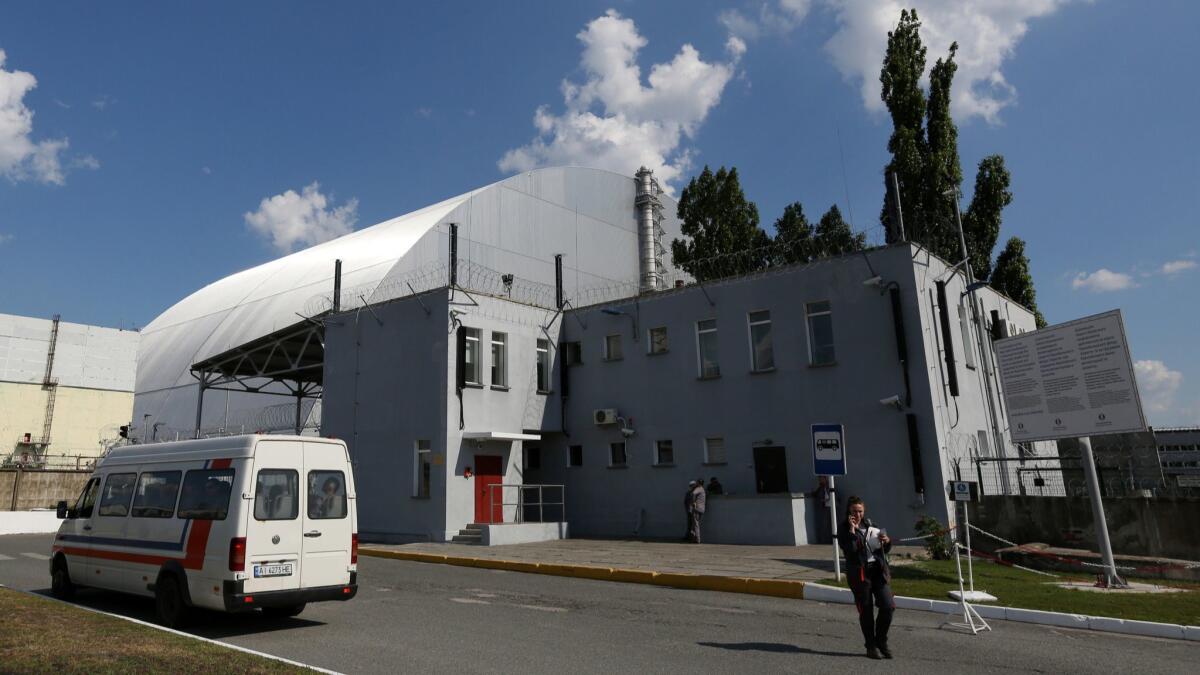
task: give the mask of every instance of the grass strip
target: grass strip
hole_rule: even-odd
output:
[[[1180,592],[1154,593],[1098,592],[1057,587],[1054,583],[1070,581],[1095,582],[1094,577],[1067,575],[1053,578],[977,559],[974,563],[975,589],[988,592],[999,599],[985,604],[989,605],[1188,625],[1200,625],[1200,584],[1157,580],[1156,585],[1178,588]],[[950,601],[947,592],[959,588],[954,560],[931,560],[893,566],[892,590],[897,595]],[[827,579],[820,583],[844,588],[847,582]],[[965,558],[962,564],[964,579],[967,574],[967,564]]]
[[[195,640],[9,589],[0,588],[0,672],[41,673],[227,673],[232,672],[258,674],[307,673],[311,671],[280,662]]]

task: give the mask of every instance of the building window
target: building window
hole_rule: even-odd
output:
[[[659,354],[666,353],[669,347],[667,327],[657,327],[649,329],[648,336],[648,354]]]
[[[530,446],[524,448],[525,469],[540,469],[540,459],[541,455],[539,446]]]
[[[718,341],[716,319],[711,319],[697,322],[697,341],[699,378],[713,378],[721,376],[718,360]]]
[[[972,344],[970,325],[967,314],[967,308],[959,304],[958,311],[964,356],[965,366],[972,369],[976,367],[975,353]]]
[[[582,347],[580,341],[569,341],[561,343],[562,358],[565,365],[577,365],[582,364]]]
[[[498,332],[491,332],[491,386],[496,387],[507,388],[508,384],[507,375],[507,334]]]
[[[765,310],[748,313],[748,321],[750,340],[752,370],[757,372],[770,370],[774,368],[773,347],[770,312]]]
[[[806,303],[809,337],[810,365],[830,365],[835,363],[835,354],[831,307],[829,301]]]
[[[431,475],[432,468],[431,455],[431,442],[427,440],[416,440],[414,447],[414,486],[413,497],[426,498],[430,497]]]
[[[670,440],[659,440],[655,442],[655,464],[661,466],[674,464],[673,442]]]
[[[536,375],[536,381],[537,391],[541,393],[548,393],[551,389],[550,385],[551,367],[549,341],[544,339],[539,339],[537,342]]]
[[[609,467],[623,467],[627,465],[626,442],[622,441],[620,442],[614,442],[610,444],[610,458]]]
[[[621,335],[615,334],[613,335],[607,335],[604,340],[604,352],[603,357],[605,361],[609,361],[622,360],[623,354]]]
[[[704,439],[704,464],[724,464],[727,462],[724,441],[723,437],[708,437]]]
[[[465,384],[481,385],[481,353],[480,348],[481,330],[472,328],[463,328],[464,338],[464,351],[463,356],[464,380]]]
[[[583,446],[579,445],[571,445],[568,449],[568,467],[581,467],[583,464]]]

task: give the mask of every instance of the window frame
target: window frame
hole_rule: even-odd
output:
[[[695,324],[695,334],[697,361],[697,379],[715,379],[721,377],[719,357],[719,336],[717,320],[713,318],[698,320]],[[711,374],[706,374],[704,368],[704,355],[702,347],[702,335],[712,333],[714,337],[713,349],[717,358],[713,359],[716,371]],[[702,328],[701,324],[712,323],[712,328]]]
[[[583,445],[579,444],[574,445],[569,445],[567,449],[567,468],[579,468],[583,466]],[[579,462],[577,463],[573,463],[574,451],[578,448]]]
[[[183,476],[183,471],[176,469],[172,470],[146,471],[140,473],[134,488],[133,499],[129,511],[130,517],[143,518],[173,518],[181,491]],[[171,511],[165,515],[146,515],[134,512],[139,508],[138,501],[138,494],[144,479],[148,476],[164,475],[162,474],[175,474],[177,478],[174,497],[171,502]]]
[[[432,442],[428,439],[416,439],[413,443],[413,453],[414,467],[412,492],[411,497],[419,499],[431,499],[432,485]],[[427,465],[429,469],[428,484],[424,486],[426,491],[422,495],[422,485],[425,478],[424,469]]]
[[[769,309],[747,311],[747,324],[751,372],[757,373],[770,372],[775,370],[773,331],[773,324]],[[762,367],[757,361],[758,357],[754,337],[755,326],[767,326],[766,337],[770,360],[770,364]],[[755,321],[752,316],[756,314],[766,314],[767,319]]]
[[[482,333],[481,329],[464,326],[463,380],[465,384],[478,387],[482,386],[482,352],[481,345]],[[475,358],[473,362],[468,358],[472,351],[472,342],[474,350]]]
[[[139,474],[136,472],[115,472],[106,475],[96,503],[95,513],[99,517],[128,517],[131,512],[131,507]],[[106,492],[114,478],[132,476],[132,483],[129,484],[129,490],[125,504],[125,512],[121,514],[104,513],[104,508],[114,506],[116,502],[106,503]]]
[[[552,393],[552,367],[553,363],[550,351],[550,341],[540,337],[536,342],[535,375],[536,394],[548,394]]]
[[[255,473],[255,499],[252,503],[252,517],[259,522],[272,522],[291,521],[299,519],[301,494],[298,470],[293,469],[265,467],[258,469]],[[294,489],[295,499],[293,504],[294,512],[291,517],[279,518],[274,517],[268,518],[258,518],[258,497],[260,488],[259,479],[264,472],[270,472],[276,474],[289,474],[294,480]]]
[[[608,334],[604,336],[603,347],[603,360],[606,362],[618,361],[623,360],[623,345],[622,334],[618,333],[614,334]],[[616,347],[616,354],[613,353],[613,347],[614,343]]]
[[[836,339],[833,334],[832,303],[828,300],[805,302],[806,327],[808,335],[808,343],[809,363],[810,367],[819,367],[836,365],[837,361],[836,348]],[[816,357],[815,332],[813,326],[813,319],[828,316],[831,343],[827,346],[832,350],[832,357],[827,361],[817,362]],[[824,304],[826,309],[814,311],[812,306]]]
[[[508,369],[508,334],[500,331],[491,331],[489,340],[491,361],[489,365],[489,372],[490,386],[494,389],[502,389],[507,390],[509,386]],[[496,377],[499,371],[500,379]]]
[[[609,442],[608,468],[627,468],[629,464],[628,449],[628,444],[625,440]],[[621,448],[622,462],[617,464],[614,460],[614,453],[618,445]]]
[[[672,439],[658,439],[654,441],[654,466],[663,467],[668,467],[675,466],[675,459],[673,441]],[[665,443],[670,455],[669,461],[663,461],[662,452]]]
[[[583,350],[581,341],[564,341],[560,343],[559,348],[563,356],[563,365],[570,366],[583,364]]]
[[[656,355],[665,354],[670,351],[669,344],[669,331],[667,326],[658,326],[647,329],[647,355]],[[664,345],[662,349],[656,350],[654,338],[655,331],[661,331],[664,339]]]
[[[704,465],[723,465],[728,464],[728,459],[726,445],[724,436],[705,436],[702,443],[703,447]],[[711,441],[719,441],[721,449],[721,457],[718,459],[713,459],[711,452]]]

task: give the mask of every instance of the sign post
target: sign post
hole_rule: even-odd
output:
[[[1013,442],[1078,438],[1093,511],[1097,542],[1106,568],[1106,586],[1121,587],[1126,585],[1118,575],[1112,554],[1090,440],[1090,436],[1144,431],[1146,426],[1120,312],[1115,310],[996,341],[996,353]]]
[[[838,424],[812,424],[814,472],[817,476],[827,476],[829,489],[831,529],[833,540],[833,558],[836,580],[841,581],[840,561],[837,538],[837,505],[835,485],[835,476],[846,475],[845,437],[843,425]]]

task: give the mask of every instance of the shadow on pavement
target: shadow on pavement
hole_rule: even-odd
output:
[[[801,566],[822,571],[834,572],[834,566],[830,557],[817,559],[807,558],[774,558],[773,561]]]
[[[805,654],[840,657],[861,657],[860,653],[835,652],[816,650],[789,644],[756,642],[728,643],[698,642],[697,645],[736,651],[760,651],[778,653]]]
[[[193,609],[182,631],[212,639],[264,633],[291,629],[326,625],[322,622],[312,621],[297,617],[277,619],[269,618],[257,611],[233,614],[201,609]],[[103,611],[151,623],[157,623],[153,599],[96,589],[79,589],[73,599],[72,604]],[[36,594],[52,597],[50,588],[31,590]]]

